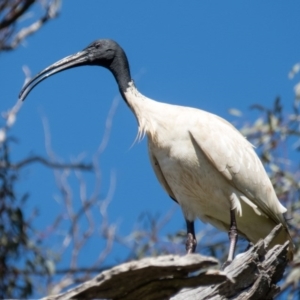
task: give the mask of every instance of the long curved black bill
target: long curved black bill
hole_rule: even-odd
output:
[[[28,82],[25,84],[21,91],[19,95],[19,99],[22,101],[26,100],[25,99],[33,88],[42,81],[52,75],[65,70],[68,69],[86,64],[89,59],[89,56],[87,51],[82,51],[75,54],[66,57],[56,62],[43,70],[34,77]]]

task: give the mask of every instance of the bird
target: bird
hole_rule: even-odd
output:
[[[138,139],[147,136],[149,157],[156,177],[170,198],[179,204],[186,222],[187,233],[186,244],[186,254],[195,253],[197,243],[194,225],[195,220],[199,219],[205,223],[209,223],[221,231],[228,231],[229,245],[227,263],[232,263],[239,234],[254,244],[267,236],[276,225],[281,224],[283,228],[280,233],[268,247],[290,241],[287,256],[290,261],[293,257],[293,243],[284,214],[287,210],[279,201],[269,178],[251,143],[230,123],[224,119],[212,113],[195,108],[164,103],[149,98],[140,93],[131,76],[128,59],[124,50],[118,43],[110,39],[101,39],[93,42],[81,51],[66,57],[47,67],[25,84],[19,95],[20,102],[24,100],[35,86],[48,77],[68,69],[83,66],[97,66],[106,68],[113,74],[122,97],[127,105],[136,117],[138,125]]]

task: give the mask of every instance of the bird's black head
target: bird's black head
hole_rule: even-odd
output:
[[[131,80],[128,61],[124,51],[115,41],[108,39],[102,39],[94,42],[80,52],[66,57],[51,65],[39,73],[26,84],[21,91],[19,97],[22,101],[26,98],[30,91],[39,83],[50,76],[59,72],[75,67],[88,65],[93,66],[100,66],[109,69],[113,74],[118,84],[122,94],[128,86],[128,84]]]
[[[109,68],[116,56],[120,55],[121,54],[125,52],[122,49],[115,41],[107,39],[103,39],[101,40],[97,40],[92,43],[81,52],[86,52],[87,58],[86,64],[92,65],[96,65],[104,67]]]

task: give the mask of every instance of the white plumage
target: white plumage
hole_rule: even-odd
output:
[[[99,40],[94,42],[82,51],[64,58],[45,69],[28,82],[20,94],[20,99],[24,100],[33,87],[46,78],[58,72],[74,67],[86,65],[93,65],[105,67],[111,71],[117,82],[122,96],[135,115],[139,124],[138,139],[147,134],[150,160],[155,173],[162,186],[171,198],[178,202],[181,207],[187,223],[188,238],[187,243],[187,253],[194,252],[196,244],[193,221],[198,218],[204,222],[208,222],[223,231],[230,229],[229,237],[231,242],[228,258],[228,262],[232,260],[238,232],[255,244],[259,239],[266,237],[277,224],[282,224],[284,229],[271,245],[290,243],[288,257],[292,260],[293,252],[293,245],[283,213],[287,211],[280,203],[263,166],[252,146],[230,123],[215,115],[198,109],[162,103],[149,99],[138,92],[131,78],[128,61],[125,52],[117,43],[111,40]]]
[[[273,243],[283,244],[286,240],[291,240],[283,214],[287,211],[280,203],[275,193],[271,182],[261,162],[255,152],[252,145],[244,138],[238,130],[225,120],[213,114],[198,109],[161,103],[147,98],[139,93],[132,82],[125,93],[128,103],[138,120],[140,136],[147,135],[150,161],[157,177],[166,192],[179,203],[186,219],[192,221],[198,218],[204,222],[208,222],[223,231],[228,231],[230,224],[230,209],[235,208],[239,233],[254,243],[263,238],[278,224],[282,224],[285,229]]]

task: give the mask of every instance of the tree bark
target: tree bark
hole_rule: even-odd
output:
[[[215,258],[194,254],[179,256],[170,255],[153,258],[147,258],[122,264],[99,274],[95,278],[80,285],[64,293],[44,298],[44,300],[89,299],[95,298],[100,299],[129,300],[141,299],[146,300],[169,299],[175,300],[232,299],[244,299],[263,300],[272,299],[281,290],[276,284],[282,277],[288,262],[287,257],[288,242],[283,245],[276,245],[273,249],[267,250],[271,240],[277,235],[282,228],[279,224],[265,239],[260,241],[246,252],[237,256],[230,265],[226,266],[223,272],[219,270],[220,264]]]

